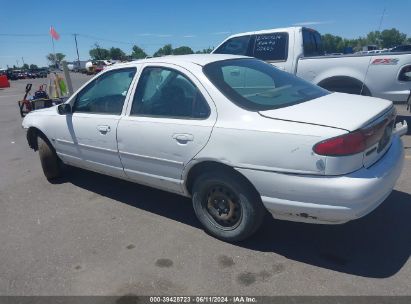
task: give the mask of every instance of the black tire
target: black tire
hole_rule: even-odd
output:
[[[320,86],[332,92],[336,92],[352,94],[367,96],[371,96],[371,93],[367,86],[361,82],[353,79],[348,79],[345,77],[336,77],[334,78],[333,78],[318,84]]]
[[[218,171],[204,173],[197,177],[193,186],[192,196],[193,206],[197,217],[204,227],[207,232],[215,237],[224,241],[231,242],[241,241],[249,237],[256,232],[261,225],[266,211],[258,194],[248,182],[230,172]],[[223,202],[223,209],[221,209],[220,202]]]
[[[52,180],[62,176],[62,169],[61,162],[56,153],[54,149],[48,141],[48,140],[43,138],[39,136],[38,139],[38,147],[39,155],[42,167],[44,174],[48,180]]]

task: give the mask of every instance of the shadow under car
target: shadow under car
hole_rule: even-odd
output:
[[[408,260],[411,250],[411,195],[403,192],[394,190],[384,203],[371,213],[363,218],[340,225],[327,225],[309,224],[275,220],[271,216],[267,216],[261,228],[248,240],[234,244],[238,246],[260,252],[272,252],[300,262],[336,271],[359,276],[377,278],[385,278],[396,274]],[[74,185],[131,206],[201,229],[201,226],[196,217],[189,199],[173,194],[85,170],[69,167],[64,178],[55,182],[60,183],[70,183]]]

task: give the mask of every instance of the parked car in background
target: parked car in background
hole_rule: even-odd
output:
[[[82,72],[82,73],[86,72],[86,65],[87,61],[83,61],[82,60],[78,61],[74,61],[73,64],[73,72]]]
[[[39,77],[37,73],[38,72],[36,72],[32,70],[31,70],[26,73],[27,77],[27,78],[31,79],[35,79]]]
[[[8,69],[6,72],[6,74],[9,80],[16,80],[18,79],[18,75],[11,69]]]
[[[62,175],[61,162],[146,185],[192,198],[195,214],[209,233],[225,241],[238,241],[247,238],[259,228],[267,209],[275,218],[301,222],[331,224],[343,223],[366,215],[378,206],[391,192],[402,169],[404,152],[400,136],[407,132],[406,123],[395,125],[395,109],[389,100],[330,92],[254,58],[229,55],[188,55],[148,59],[108,67],[83,86],[64,104],[50,108],[31,112],[23,119],[29,145],[39,153],[44,173],[51,180]]]
[[[356,54],[325,56],[323,50],[321,36],[317,31],[303,27],[292,27],[290,28],[274,29],[236,34],[229,37],[220,44],[212,53],[219,54],[230,54],[245,55],[264,60],[284,71],[294,74],[331,91],[379,97],[393,101],[406,102],[410,94],[411,82],[405,79],[403,75],[411,65],[411,54],[376,53]]]
[[[411,44],[407,44],[409,45],[402,45],[395,47],[390,50],[390,52],[411,52]]]
[[[15,70],[15,71],[17,74],[18,79],[26,79],[27,77],[26,73],[23,71],[19,70]]]
[[[38,76],[41,78],[47,78],[48,73],[47,72],[47,71],[43,69],[38,71]]]

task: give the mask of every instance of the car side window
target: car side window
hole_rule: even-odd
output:
[[[282,32],[277,32],[279,33],[261,34],[255,35],[255,38],[253,54],[254,57],[259,59],[269,61],[267,60],[276,61],[286,61],[288,56],[288,33]]]
[[[244,55],[248,55],[249,45],[251,36],[250,35],[246,35],[246,36],[235,37],[228,40],[212,53],[219,54],[225,54]]]
[[[159,67],[148,67],[143,70],[138,83],[134,97],[130,115],[176,118],[192,118],[203,119],[208,117],[210,113],[210,109],[206,101],[201,93],[195,85],[184,75],[176,70]]]
[[[121,114],[124,102],[131,83],[136,72],[136,68],[126,68],[122,69],[118,69],[106,72],[92,82],[77,94],[75,102],[73,106],[73,112],[100,114],[112,114],[117,115]]]

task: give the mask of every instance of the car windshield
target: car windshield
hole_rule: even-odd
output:
[[[285,107],[304,102],[329,94],[330,92],[288,73],[281,71],[269,64],[256,59],[248,59],[234,59],[214,62],[204,66],[203,71],[208,78],[226,97],[239,106],[248,110],[255,111],[267,110]]]

